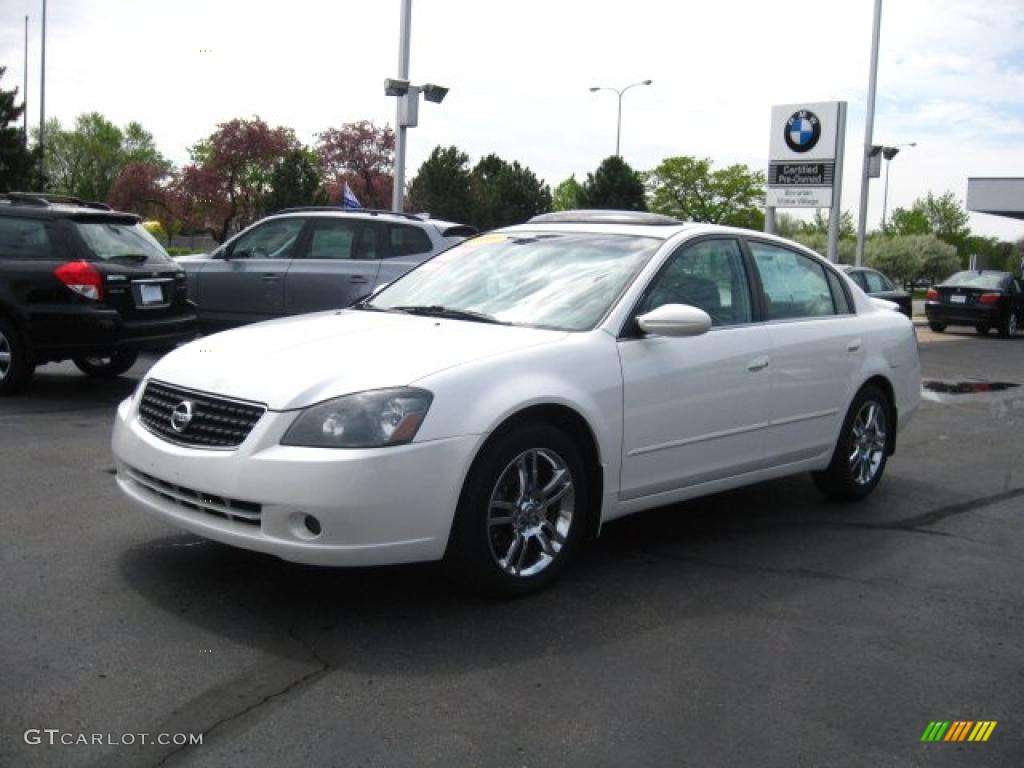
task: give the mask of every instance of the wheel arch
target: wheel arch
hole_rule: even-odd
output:
[[[895,390],[891,381],[886,377],[880,374],[875,374],[869,378],[858,388],[857,393],[869,385],[877,386],[885,395],[889,404],[889,416],[891,427],[889,431],[887,454],[892,456],[895,452],[898,423],[898,413],[896,403]]]
[[[604,471],[601,459],[599,443],[591,426],[582,414],[567,405],[556,403],[541,403],[528,406],[505,417],[486,438],[476,453],[466,475],[467,480],[471,477],[482,457],[490,445],[516,427],[529,422],[539,422],[555,426],[567,435],[580,450],[586,473],[586,483],[588,502],[585,533],[588,538],[596,537],[601,525],[604,488]],[[461,493],[465,493],[468,483],[464,481]]]

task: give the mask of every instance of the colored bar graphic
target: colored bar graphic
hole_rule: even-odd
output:
[[[936,742],[940,741],[953,742],[972,741],[976,742],[988,741],[998,721],[930,721],[921,737],[921,742]]]

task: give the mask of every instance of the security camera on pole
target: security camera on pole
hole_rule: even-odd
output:
[[[828,244],[828,259],[837,262],[846,113],[846,102],[820,102],[801,104],[777,105],[772,108],[770,155],[766,204],[765,231],[774,232],[774,212],[777,207],[830,208]]]

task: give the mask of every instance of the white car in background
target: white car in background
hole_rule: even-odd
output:
[[[417,267],[353,308],[257,324],[198,340],[162,358],[118,410],[113,435],[118,485],[136,505],[200,536],[303,563],[356,566],[443,559],[463,582],[490,593],[521,594],[549,583],[602,523],[634,512],[777,477],[810,471],[820,489],[833,498],[862,499],[877,486],[897,437],[919,403],[920,372],[913,326],[903,315],[877,305],[831,264],[797,244],[769,235],[636,213],[572,211],[545,216],[466,241]]]

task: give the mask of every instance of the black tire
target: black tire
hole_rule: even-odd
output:
[[[0,397],[13,394],[23,389],[31,378],[35,368],[30,349],[24,338],[15,325],[5,317],[0,316]]]
[[[884,472],[893,435],[892,410],[888,397],[880,388],[869,383],[861,389],[854,399],[844,420],[829,467],[823,471],[812,473],[813,480],[818,489],[830,498],[843,501],[856,501],[867,497],[876,487]],[[861,429],[870,415],[869,407],[874,405],[879,429],[865,429],[859,437],[854,429]]]
[[[999,327],[999,335],[1004,338],[1011,338],[1017,335],[1019,331],[1019,324],[1018,319],[1012,308],[1007,313],[1006,317]]]
[[[944,332],[948,324],[934,321],[929,321],[928,326],[933,332],[940,333]]]
[[[118,376],[129,370],[135,363],[139,355],[138,351],[133,350],[117,351],[109,355],[84,356],[73,358],[74,365],[84,373],[90,376],[100,378],[110,378]]]
[[[580,545],[585,530],[588,509],[587,486],[583,462],[576,446],[563,432],[547,424],[531,422],[522,424],[492,438],[474,462],[463,488],[448,544],[445,560],[446,569],[455,582],[471,591],[494,597],[520,597],[548,586],[571,560]],[[546,495],[552,499],[549,507],[542,504],[542,490],[556,482],[556,467],[567,471],[568,489],[561,482]],[[521,458],[526,463],[528,487],[524,489],[517,463]]]
[[[976,326],[976,330],[977,334],[983,336],[987,336],[991,328],[988,325],[980,324]]]

